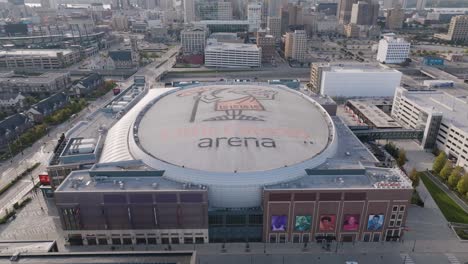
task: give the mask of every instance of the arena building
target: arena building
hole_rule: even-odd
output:
[[[73,171],[55,191],[55,199],[66,238],[72,245],[116,244],[203,243],[213,242],[262,241],[273,243],[321,241],[326,240],[353,241],[372,241],[399,240],[402,234],[412,191],[411,183],[404,173],[397,169],[375,167],[377,160],[338,117],[332,116],[314,99],[287,87],[253,83],[225,83],[206,85],[200,84],[183,88],[152,89],[107,132],[99,160],[90,170]]]

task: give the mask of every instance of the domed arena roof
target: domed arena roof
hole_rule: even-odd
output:
[[[185,168],[211,172],[234,173],[265,171],[294,165],[313,158],[323,152],[328,146],[332,133],[328,114],[316,103],[296,92],[289,89],[271,86],[251,85],[210,85],[179,90],[157,98],[149,103],[140,113],[135,122],[133,135],[141,154],[135,157],[151,162],[152,159]]]

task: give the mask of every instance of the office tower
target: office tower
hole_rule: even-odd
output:
[[[267,19],[267,25],[268,33],[273,36],[274,36],[276,40],[280,39],[282,35],[281,28],[281,17],[270,17],[270,15]]]
[[[189,23],[193,21],[195,21],[195,5],[194,1],[196,0],[183,0],[184,8],[184,21],[185,23]]]
[[[307,48],[307,36],[305,31],[303,30],[296,30],[293,32],[287,32],[286,35],[285,42],[286,40],[285,47],[285,58],[292,59],[300,62],[304,62],[305,60]]]
[[[377,56],[377,60],[382,63],[392,64],[396,64],[404,62],[409,56],[410,48],[411,44],[402,38],[396,38],[394,34],[388,34],[383,36],[385,37],[379,41],[378,51]]]
[[[386,28],[389,29],[393,30],[396,29],[401,29],[403,25],[403,23],[405,16],[404,10],[401,7],[397,6],[399,7],[389,9],[387,12],[386,24]]]
[[[424,10],[424,9],[426,6],[426,0],[417,0],[416,6],[416,10]]]
[[[258,30],[256,39],[257,47],[261,48],[262,52],[262,62],[271,62],[274,57],[276,50],[275,45],[276,47],[276,41],[274,36],[268,34],[263,30],[264,31],[259,31]]]
[[[359,1],[358,3],[353,4],[352,9],[351,15],[350,22],[357,25],[367,25],[369,22],[369,17],[370,7],[368,3],[363,1]]]
[[[448,32],[448,35],[451,41],[468,41],[468,15],[460,15],[462,16],[457,16],[452,18],[450,24]]]
[[[350,23],[352,23],[358,25],[374,25],[378,22],[377,21],[379,10],[379,4],[369,0],[367,1],[358,1],[357,3],[353,4],[351,14]]]
[[[233,9],[232,8],[231,2],[225,2],[221,1],[217,3],[217,20],[232,20]]]
[[[323,71],[329,70],[330,68],[330,64],[328,63],[312,63],[311,68],[310,79],[311,89],[313,93],[319,94],[321,89],[322,75]]]
[[[205,29],[199,28],[187,28],[181,31],[181,33],[180,38],[181,36],[181,42],[182,50],[184,54],[203,54],[205,48],[206,42],[207,33]]]
[[[260,27],[262,20],[262,16],[261,18],[262,12],[262,5],[259,3],[249,3],[248,6],[247,14],[247,18],[249,22],[249,30],[252,31],[257,31]]]
[[[356,0],[340,0],[338,10],[338,14],[339,22],[342,24],[347,24],[349,23],[351,19],[351,15],[352,9],[353,4],[359,2]]]

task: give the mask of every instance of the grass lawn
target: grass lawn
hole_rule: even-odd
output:
[[[421,179],[424,183],[429,192],[444,215],[448,222],[452,222],[468,224],[468,214],[457,204],[442,190],[430,179],[425,174],[421,174]]]

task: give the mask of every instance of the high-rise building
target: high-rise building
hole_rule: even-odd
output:
[[[123,15],[113,15],[112,18],[112,26],[114,30],[119,31],[127,31],[129,28],[129,21],[127,16]]]
[[[112,0],[112,9],[117,9],[115,10],[123,9],[127,9],[131,6],[129,0]],[[44,1],[49,1],[47,0],[41,0]]]
[[[56,0],[41,0],[41,7],[45,8],[56,9],[58,8],[58,4]]]
[[[351,14],[350,22],[357,25],[368,25],[369,23],[370,5],[366,2],[362,1],[358,1],[360,2],[353,4]]]
[[[344,26],[345,32],[346,37],[351,38],[359,38],[360,36],[360,29],[358,25],[351,23]]]
[[[379,10],[379,4],[372,1],[360,1],[357,3],[353,4],[351,15],[351,21],[349,22],[359,25],[374,25],[378,22],[377,21]]]
[[[305,30],[296,30],[293,32],[288,32],[286,33],[285,44],[285,58],[289,58],[300,62],[304,62],[306,57],[307,45],[307,36]]]
[[[198,20],[221,20],[223,21],[232,20],[232,7],[231,2],[227,2],[214,0],[204,0],[200,1],[196,1],[195,6],[195,15]]]
[[[286,0],[265,0],[263,6],[265,11],[264,15],[267,16],[280,16],[280,12],[281,8],[287,6],[288,1]]]
[[[227,2],[221,1],[217,3],[217,20],[232,20],[233,9],[232,8],[231,2]]]
[[[355,19],[360,19],[363,24],[359,25],[376,25],[379,11],[379,5],[377,1],[373,0],[365,0],[361,1],[355,0],[340,0],[339,11],[338,10],[339,22],[342,24],[346,24],[350,23],[353,12],[355,13]],[[353,6],[354,8],[355,11],[353,11]],[[361,2],[361,4],[358,3]]]
[[[379,42],[377,57],[377,60],[382,63],[392,64],[396,64],[404,62],[408,58],[411,44],[402,38],[396,38],[394,34],[385,34],[383,40],[382,38]]]
[[[181,31],[181,42],[182,50],[184,54],[203,54],[205,48],[206,42],[207,33],[205,29],[201,28],[187,28]]]
[[[289,21],[289,26],[301,25],[303,24],[302,13],[302,7],[296,4],[288,4],[287,8],[289,16],[288,15]]]
[[[138,3],[139,7],[150,10],[155,9],[159,1],[155,0],[139,0]]]
[[[383,3],[382,7],[385,9],[393,8],[396,3],[399,0],[383,0],[382,5]]]
[[[261,48],[262,52],[262,62],[271,62],[274,57],[275,53],[276,40],[274,36],[268,34],[264,31],[258,31],[257,33],[256,42],[258,47]]]
[[[193,21],[195,21],[195,0],[183,0],[184,8],[184,21],[185,23],[189,23]]]
[[[252,31],[256,31],[260,28],[262,20],[262,5],[259,3],[249,3],[248,6],[247,14],[247,18],[249,22],[249,30]]]
[[[448,33],[449,36],[451,41],[468,41],[468,15],[464,15],[460,16],[452,17],[449,28]]]
[[[397,8],[392,8],[387,10],[386,24],[386,28],[392,30],[397,29],[401,29],[403,25],[403,23],[405,16],[404,10],[399,6],[395,7]]]
[[[424,9],[426,6],[426,0],[417,0],[416,6],[416,10],[424,10]]]
[[[281,28],[281,17],[270,17],[270,15],[267,19],[267,27],[268,33],[274,37],[275,37],[276,40],[280,39],[282,35]]]
[[[299,25],[303,25],[303,22],[302,7],[295,4],[289,4],[286,6],[282,7],[280,11],[281,13],[281,33],[283,34],[291,29],[290,28],[290,27],[294,27]]]
[[[322,72],[330,69],[330,64],[328,63],[312,63],[311,67],[310,80],[311,89],[314,93],[318,94],[320,93],[322,78]]]
[[[338,14],[339,22],[342,24],[347,24],[349,23],[351,19],[351,15],[352,9],[353,4],[359,2],[356,0],[340,0],[338,8]]]

